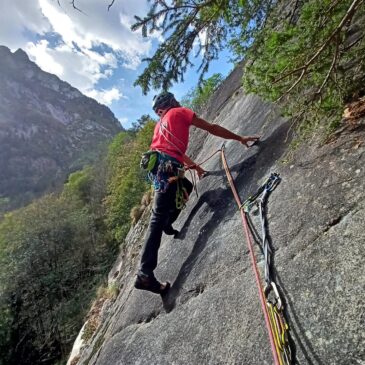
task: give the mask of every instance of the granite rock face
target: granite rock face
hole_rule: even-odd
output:
[[[288,320],[297,364],[365,364],[364,303],[365,276],[363,267],[365,206],[364,195],[365,175],[365,121],[350,133],[344,132],[330,143],[320,144],[315,140],[289,153],[290,123],[281,117],[272,105],[250,95],[245,95],[240,88],[228,97],[220,97],[224,104],[216,114],[208,113],[211,120],[239,134],[258,134],[263,137],[258,145],[248,149],[234,141],[225,142],[226,156],[242,200],[254,193],[272,171],[279,173],[283,180],[271,195],[268,204],[269,229],[274,251],[274,264],[277,282],[285,299]],[[198,198],[194,193],[174,226],[181,231],[179,240],[163,235],[156,275],[160,280],[171,280],[172,288],[167,299],[163,303],[158,295],[133,289],[133,282],[138,260],[137,253],[143,238],[142,221],[129,236],[129,252],[134,252],[124,270],[121,258],[111,274],[121,288],[118,298],[106,311],[103,323],[82,351],[79,364],[111,365],[232,364],[253,365],[274,364],[239,214],[226,178],[219,155],[215,155],[203,167],[211,173],[197,184]],[[190,153],[199,163],[222,146],[222,140],[216,137],[192,131]],[[229,88],[229,83],[235,84],[239,76],[230,76],[223,89]],[[257,259],[262,269],[262,258],[257,248]],[[253,216],[253,222],[258,227],[257,217]]]
[[[115,134],[122,130],[121,125],[114,115],[107,107],[84,95],[67,83],[62,81],[56,76],[42,71],[35,63],[31,62],[25,52],[20,49],[13,53],[6,47],[0,46],[0,186],[0,198],[6,198],[10,200],[7,208],[14,208],[22,205],[47,191],[51,191],[62,184],[68,173],[74,171],[95,160],[101,145],[112,138]]]

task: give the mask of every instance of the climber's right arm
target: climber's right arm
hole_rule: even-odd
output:
[[[236,140],[249,147],[248,143],[247,142],[251,141],[255,142],[259,140],[261,136],[240,136],[232,132],[227,129],[216,124],[213,124],[209,123],[203,119],[198,117],[195,115],[192,121],[192,125],[193,125],[198,128],[208,131],[210,134],[226,139]]]

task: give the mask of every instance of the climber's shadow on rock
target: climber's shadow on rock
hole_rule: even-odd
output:
[[[178,239],[184,239],[191,223],[198,212],[205,203],[208,208],[213,214],[207,223],[201,227],[197,235],[197,238],[189,255],[183,263],[169,293],[163,301],[165,310],[169,312],[174,309],[176,303],[176,299],[180,296],[183,286],[195,265],[197,259],[206,246],[212,234],[223,218],[231,217],[237,212],[237,208],[233,199],[231,189],[227,186],[212,190],[203,193],[194,207],[191,211],[178,236]],[[289,125],[287,121],[280,126],[265,140],[255,147],[255,153],[243,161],[234,165],[230,168],[231,172],[235,172],[235,184],[242,198],[258,188],[258,183],[263,176],[272,165],[273,161],[277,160],[284,152],[289,141],[287,134]],[[225,173],[223,168],[219,170],[210,172],[208,176],[223,176]]]
[[[209,220],[198,231],[197,238],[189,255],[184,262],[171,288],[169,293],[163,301],[164,307],[167,312],[171,311],[175,307],[176,301],[180,294],[182,288],[195,264],[197,259],[206,246],[215,229],[223,219],[234,215],[238,211],[232,198],[232,192],[228,186],[204,192],[200,197],[197,203],[191,211],[178,236],[178,239],[184,239],[191,223],[194,219],[196,215],[201,209],[204,204],[206,209],[213,213]],[[232,171],[243,171],[248,172],[255,165],[256,157],[253,156],[248,159],[232,167]],[[242,179],[248,180],[247,174],[239,174],[236,179],[239,184]],[[224,169],[217,171],[220,175],[224,175]]]
[[[171,311],[175,306],[176,298],[180,295],[181,289],[192,269],[198,256],[204,249],[208,241],[208,239],[218,224],[227,213],[225,205],[227,195],[231,192],[227,189],[220,188],[203,193],[197,203],[192,210],[179,235],[179,239],[184,239],[188,228],[199,210],[205,204],[207,204],[206,210],[207,209],[214,212],[210,219],[205,225],[201,227],[197,235],[197,239],[194,244],[191,252],[184,262],[173,284],[167,297],[163,300],[165,311]]]

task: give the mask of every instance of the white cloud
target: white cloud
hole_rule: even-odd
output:
[[[65,44],[60,45],[53,48],[49,47],[49,41],[42,40],[37,43],[30,42],[26,45],[25,50],[34,61],[45,71],[55,74],[64,80],[70,83],[84,93],[90,92],[100,80],[110,77],[113,72],[113,68],[117,67],[117,62],[114,56],[110,53],[100,54],[90,51],[80,51]]]
[[[1,0],[0,23],[0,44],[5,45],[14,50],[23,47],[29,39],[27,38],[26,31],[36,34],[42,34],[51,31],[51,25],[41,12],[38,0],[32,0],[20,1],[13,0],[9,2],[5,0]]]
[[[198,33],[198,37],[196,38],[195,39],[193,45],[193,49],[196,56],[203,57],[205,53],[204,45],[207,43],[207,31],[205,30],[203,30]],[[200,49],[201,46],[203,46],[204,47]]]
[[[115,87],[112,88],[108,90],[102,90],[100,91],[96,90],[92,90],[86,93],[86,95],[95,99],[101,103],[107,105],[111,105],[113,101],[116,101],[124,97],[120,90]]]
[[[132,32],[129,27],[134,23],[134,15],[145,16],[150,6],[148,0],[116,0],[110,11],[107,10],[110,0],[76,0],[76,4],[83,12],[72,9],[71,0],[0,0],[3,7],[7,11],[0,11],[0,44],[6,45],[13,51],[19,48],[24,49],[32,60],[36,62],[43,70],[55,74],[75,87],[85,94],[95,98],[101,103],[109,105],[125,126],[130,127],[130,121],[138,118],[140,114],[145,114],[150,111],[150,104],[151,94],[147,98],[143,96],[140,89],[133,86],[133,82],[136,76],[134,71],[140,66],[142,58],[151,56],[154,44],[163,41],[161,33],[155,32],[147,39],[143,38],[140,31]]]
[[[49,42],[46,40],[42,40],[36,44],[30,42],[26,45],[25,49],[29,56],[36,61],[36,62],[44,71],[49,72],[55,74],[61,78],[62,78],[64,71],[63,66],[59,63],[55,61],[52,54],[50,54],[50,49],[48,48]]]
[[[151,39],[143,39],[140,32],[132,32],[129,27],[134,23],[133,15],[144,15],[148,8],[147,0],[117,0],[108,13],[107,7],[110,0],[79,0],[75,2],[82,12],[75,10],[68,0],[12,0],[6,4],[7,11],[0,12],[0,44],[5,44],[13,50],[23,48],[28,54],[43,70],[55,74],[79,89],[87,95],[94,95],[99,101],[109,105],[113,101],[121,98],[122,94],[115,87],[98,90],[98,81],[111,79],[115,69],[121,66],[130,70],[136,70],[141,63],[141,59],[151,52],[152,43]],[[158,33],[153,36],[158,38]]]
[[[68,1],[61,2],[63,8],[59,7],[56,1],[44,0],[39,0],[41,11],[48,20],[54,32],[60,36],[63,42],[71,48],[76,47],[84,51],[90,51],[94,47],[105,45],[113,50],[117,56],[123,59],[123,63],[127,68],[136,69],[140,63],[141,58],[147,54],[151,48],[151,42],[142,38],[140,34],[131,32],[130,27],[133,22],[131,10],[135,8],[129,4],[123,8],[126,1],[117,1],[111,10],[107,13],[107,3],[99,0],[90,0],[86,3],[79,2],[79,7],[86,12],[82,13],[72,8]],[[146,5],[146,0],[134,0],[133,5],[138,4],[144,9]]]

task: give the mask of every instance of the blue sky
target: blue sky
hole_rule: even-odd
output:
[[[163,39],[160,33],[152,34],[150,38],[143,38],[139,32],[131,32],[130,27],[134,20],[133,15],[144,16],[148,9],[147,0],[116,0],[109,13],[107,9],[110,0],[79,0],[75,2],[83,13],[72,8],[69,0],[60,0],[61,7],[56,0],[13,0],[5,4],[5,0],[1,0],[7,11],[0,11],[0,44],[7,46],[13,51],[20,48],[26,51],[29,57],[45,71],[55,74],[89,96],[110,107],[123,126],[127,128],[143,114],[152,114],[151,109],[152,96],[158,91],[153,91],[144,97],[140,88],[132,85],[145,66],[141,60],[152,55],[158,44]],[[174,85],[171,90],[179,99],[197,84],[198,73],[194,69],[187,72],[184,83]],[[219,72],[226,76],[233,67],[229,60],[229,54],[226,49],[211,65],[207,78],[214,73]]]

